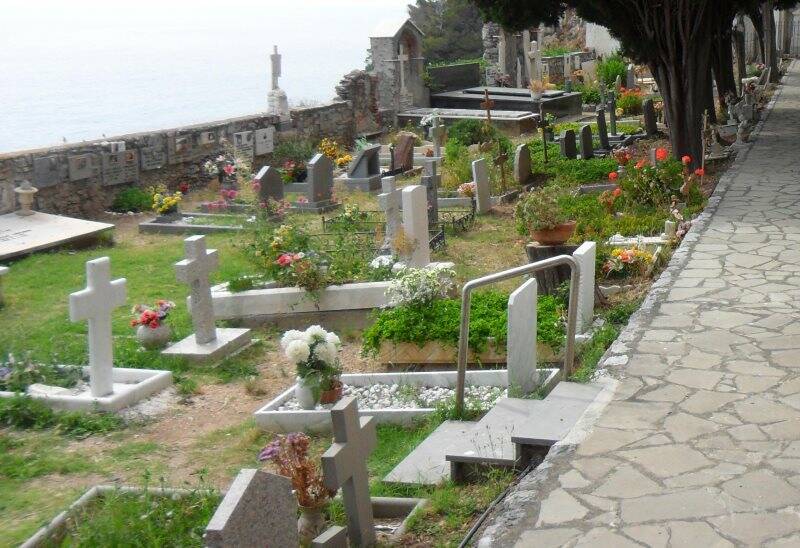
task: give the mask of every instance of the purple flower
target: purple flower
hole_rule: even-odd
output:
[[[258,456],[258,460],[261,461],[271,460],[277,456],[280,450],[280,440],[275,440],[264,447],[261,451]]]

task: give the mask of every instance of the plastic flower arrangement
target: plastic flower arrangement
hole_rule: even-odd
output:
[[[608,277],[643,276],[645,275],[649,267],[653,262],[653,254],[635,247],[629,248],[614,248],[611,252],[609,257],[604,263],[602,267],[603,273]]]
[[[392,306],[424,306],[437,299],[446,298],[454,285],[455,272],[451,269],[438,267],[436,268],[424,268],[420,269],[410,268],[403,269],[397,277],[392,280],[386,292]]]
[[[146,305],[138,304],[133,307],[132,312],[135,316],[131,321],[131,327],[146,326],[152,329],[156,329],[162,325],[172,309],[176,306],[174,302],[165,300],[157,300],[154,307],[150,307]]]
[[[338,380],[341,370],[339,363],[338,355],[341,348],[341,341],[335,333],[327,331],[318,325],[312,325],[304,331],[290,330],[284,333],[280,343],[285,355],[297,367],[297,376],[305,385],[310,386],[318,398],[317,391],[330,390]]]
[[[457,190],[458,194],[465,197],[474,198],[476,194],[476,182],[467,182],[469,183],[464,183],[458,186]]]
[[[165,185],[157,185],[159,186],[149,188],[148,190],[152,197],[152,208],[157,214],[162,215],[175,212],[177,211],[183,195],[180,191],[170,194]]]
[[[601,193],[598,198],[598,202],[604,206],[608,214],[613,214],[616,201],[622,193],[621,188],[617,188],[613,190],[607,190]]]
[[[280,474],[291,479],[292,486],[299,505],[306,508],[319,508],[335,495],[336,491],[325,487],[322,474],[313,459],[309,456],[310,439],[306,434],[296,432],[278,436],[261,450],[257,459],[262,462],[270,461],[275,464]]]

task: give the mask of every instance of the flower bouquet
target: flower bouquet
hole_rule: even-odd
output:
[[[164,300],[156,300],[155,307],[139,304],[135,305],[132,310],[134,317],[131,321],[131,327],[137,327],[136,336],[140,343],[147,348],[156,348],[164,346],[169,340],[171,336],[171,332],[169,327],[165,322],[170,312],[175,306],[175,302]]]
[[[603,273],[608,277],[645,276],[654,259],[652,254],[635,246],[630,248],[614,248],[602,267]]]
[[[338,356],[341,345],[339,337],[334,332],[329,332],[317,325],[312,325],[304,331],[292,330],[285,332],[281,340],[281,345],[286,357],[297,367],[297,384],[295,390],[295,396],[303,409],[314,409],[318,403],[333,403],[341,397],[342,386],[339,379],[341,372]]]

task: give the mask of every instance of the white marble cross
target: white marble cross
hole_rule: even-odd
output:
[[[70,320],[74,322],[88,320],[88,331],[90,378],[90,392],[93,397],[104,397],[113,393],[113,345],[111,315],[114,309],[125,304],[126,298],[126,280],[122,278],[111,281],[110,258],[104,257],[86,262],[87,288],[69,295]]]
[[[405,63],[411,60],[410,59],[409,55],[406,53],[404,44],[401,43],[399,47],[399,52],[397,60],[399,64],[400,80],[400,86],[401,92],[406,92],[405,77]]]
[[[378,196],[379,207],[384,211],[386,221],[385,228],[385,243],[391,247],[393,253],[395,252],[393,245],[402,222],[401,217],[401,211],[402,191],[395,188],[395,177],[384,177],[382,180],[382,187],[383,193]]]
[[[197,235],[185,239],[185,247],[186,259],[182,260],[175,264],[177,280],[190,285],[191,301],[191,315],[197,344],[205,344],[213,341],[217,338],[209,278],[209,274],[218,268],[219,260],[217,249],[206,250],[205,236]]]
[[[374,528],[372,506],[369,491],[369,480],[366,460],[376,445],[375,417],[359,417],[357,402],[353,396],[343,399],[331,409],[331,417],[333,425],[334,443],[321,457],[325,486],[331,489],[342,489],[343,499],[348,520],[348,533],[351,545],[360,547],[373,546],[376,541]]]
[[[437,115],[433,116],[432,125],[430,132],[430,136],[433,141],[434,145],[434,156],[438,158],[441,157],[441,147],[445,132],[445,128],[440,124],[440,117]]]

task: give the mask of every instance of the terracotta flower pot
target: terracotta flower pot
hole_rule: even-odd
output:
[[[537,242],[542,245],[560,245],[565,243],[573,234],[576,228],[576,221],[571,221],[555,226],[554,228],[545,230],[531,230],[531,237]]]
[[[343,386],[340,381],[337,380],[332,382],[332,389],[322,391],[320,397],[320,404],[330,404],[335,403],[340,400],[342,396]]]

